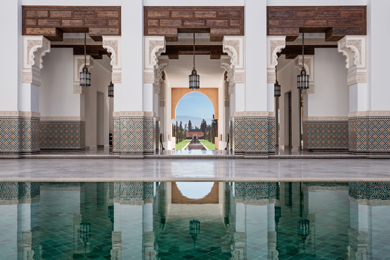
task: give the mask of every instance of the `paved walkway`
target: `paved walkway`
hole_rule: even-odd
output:
[[[390,181],[390,160],[363,159],[359,160],[346,159],[334,160],[321,160],[317,159],[307,160],[300,159],[292,160],[255,160],[233,159],[206,160],[168,159],[164,160],[148,159],[121,160],[117,159],[109,160],[92,159],[88,160],[73,159],[31,160],[33,159],[13,160],[0,160],[0,181],[73,181],[77,182],[100,181]]]

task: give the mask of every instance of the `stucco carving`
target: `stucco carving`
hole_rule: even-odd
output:
[[[114,84],[117,83],[122,83],[122,65],[121,58],[122,60],[122,55],[121,48],[122,50],[121,40],[121,36],[103,36],[103,47],[111,54],[112,76],[112,81]]]
[[[305,93],[310,94],[314,94],[315,92],[315,79],[314,70],[315,72],[314,65],[314,55],[305,55],[304,66],[306,71],[309,76],[309,89],[303,91],[304,95]],[[301,71],[302,67],[302,56],[297,56],[294,60],[295,67],[300,71]]]
[[[367,83],[367,46],[366,48],[367,36],[346,36],[338,42],[338,51],[342,53],[346,58],[346,67],[348,70],[347,84],[350,86],[359,83]]]
[[[49,40],[42,36],[23,36],[23,60],[22,75],[22,79],[23,83],[31,83],[37,86],[41,85],[40,69],[44,68],[43,67],[42,63],[42,58],[46,53],[50,52],[51,45]]]
[[[244,52],[244,36],[225,36],[223,40],[223,52],[228,54],[228,57],[224,56],[221,56],[221,67],[228,72],[227,79],[232,89],[235,83],[245,83],[245,75]]]
[[[275,83],[275,67],[277,66],[278,62],[277,63],[278,56],[277,54],[282,51],[283,47],[284,49],[286,45],[286,37],[284,36],[267,36],[267,83]]]
[[[163,91],[161,91],[161,89],[163,86],[163,80],[162,78],[163,72],[169,64],[169,60],[168,56],[160,56],[158,59],[158,66],[156,70],[155,68],[155,74],[154,72],[155,77],[154,82],[155,94],[159,94],[162,93],[163,95]]]
[[[144,50],[144,83],[154,83],[155,81],[155,77],[157,77],[157,71],[159,64],[159,62],[158,57],[166,50],[165,45],[166,44],[164,36],[145,36],[144,39],[144,45],[145,43]]]
[[[222,42],[216,41],[210,41],[210,39],[208,38],[198,38],[196,39],[195,40],[195,45],[222,45]],[[179,38],[177,41],[173,42],[166,42],[166,45],[193,45],[193,39],[191,38]]]

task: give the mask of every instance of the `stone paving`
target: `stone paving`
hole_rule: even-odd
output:
[[[152,159],[139,159],[125,160],[115,159],[111,160],[91,159],[87,160],[75,159],[66,159],[36,160],[32,159],[14,160],[5,160],[0,160],[0,180],[5,181],[73,181],[77,182],[94,181],[223,181],[352,181],[390,181],[390,160],[366,159],[349,159],[329,160],[315,159],[275,160],[217,159],[201,159],[197,160],[181,159],[168,159],[164,160]]]

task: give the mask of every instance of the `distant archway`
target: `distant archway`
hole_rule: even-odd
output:
[[[207,97],[211,102],[214,108],[214,119],[218,119],[219,108],[218,95],[218,88],[201,88],[197,90],[191,90],[188,88],[172,88],[171,97],[171,111],[172,119],[176,119],[176,109],[179,102],[184,96],[190,93],[196,92],[201,93]]]

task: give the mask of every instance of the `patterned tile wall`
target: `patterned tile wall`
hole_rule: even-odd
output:
[[[26,199],[30,199],[40,195],[40,183],[36,182],[0,182],[0,200],[11,200]]]
[[[144,153],[154,153],[155,151],[156,130],[155,129],[155,118],[153,117],[144,117],[144,129],[143,133],[144,149]]]
[[[41,144],[40,142],[41,149],[81,149],[85,147],[85,121],[46,121],[41,123],[41,127],[40,136]]]
[[[349,118],[349,133],[350,137],[349,144],[349,150],[352,152],[390,152],[390,117],[355,117],[353,118]]]
[[[40,119],[35,117],[0,117],[0,152],[36,152],[40,150],[40,141],[39,137],[40,125]]]
[[[349,134],[348,131],[348,121],[305,121],[303,125],[303,133],[304,149],[312,149],[316,150],[327,149],[348,149]]]
[[[390,182],[350,182],[349,185],[349,195],[353,198],[357,199],[376,200],[390,200]]]
[[[275,147],[275,117],[237,117],[233,119],[233,148],[235,152],[242,153],[267,153],[270,151],[274,151]]]
[[[155,117],[114,117],[114,152],[123,152],[150,153],[154,153],[155,147]]]
[[[153,182],[115,182],[114,185],[114,198],[123,201],[132,201],[136,200],[138,201],[142,201],[146,199],[153,198]]]
[[[277,183],[273,182],[236,182],[235,185],[235,199],[253,200],[268,199],[272,199],[276,198],[276,195]]]
[[[155,134],[154,132],[155,140],[155,148],[156,150],[160,150],[160,121],[155,121]]]

